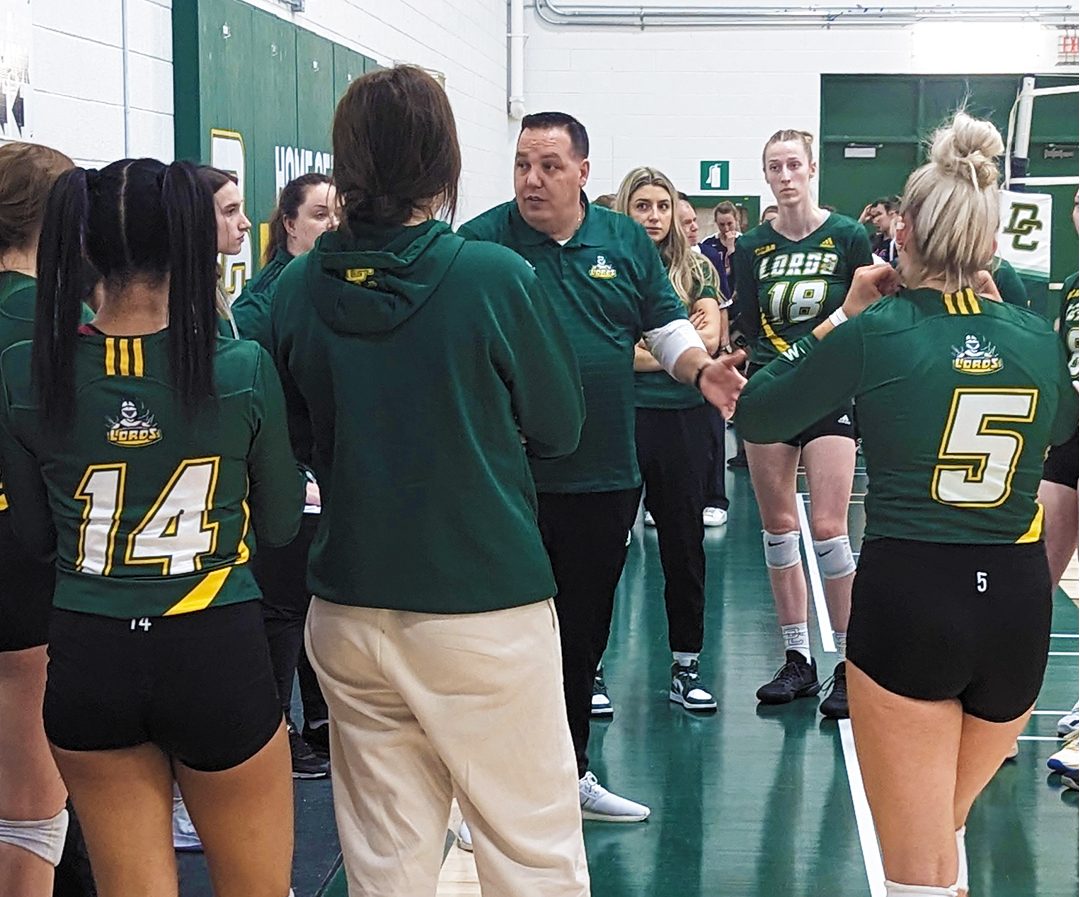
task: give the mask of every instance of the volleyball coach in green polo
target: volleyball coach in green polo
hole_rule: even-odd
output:
[[[518,252],[535,268],[577,355],[585,397],[586,419],[577,451],[564,458],[530,460],[538,492],[540,529],[556,578],[567,711],[578,761],[580,799],[585,819],[637,821],[647,818],[649,808],[606,791],[588,770],[587,747],[594,672],[608,640],[615,589],[626,557],[625,538],[635,516],[642,486],[635,451],[633,348],[643,335],[653,354],[676,380],[697,385],[708,399],[721,396],[724,382],[739,388],[738,355],[711,360],[669,281],[659,254],[643,228],[628,217],[590,204],[582,191],[589,175],[588,136],[580,122],[565,113],[547,112],[524,117],[514,163],[515,198],[462,225],[460,236],[500,243]],[[718,399],[717,405],[728,415],[733,409]]]

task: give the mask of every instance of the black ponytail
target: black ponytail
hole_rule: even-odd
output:
[[[169,353],[174,382],[186,412],[192,413],[213,394],[214,347],[216,338],[216,222],[212,195],[201,181],[195,168],[186,162],[173,162],[164,172],[161,190],[161,199],[167,223],[167,237],[169,244]]]
[[[61,175],[51,189],[46,206],[37,255],[37,293],[31,366],[32,381],[49,427],[60,427],[70,421],[74,407],[74,349],[86,285],[85,246],[90,204],[87,170],[74,168]]]

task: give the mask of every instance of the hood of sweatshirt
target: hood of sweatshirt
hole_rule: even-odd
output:
[[[352,334],[378,334],[392,331],[422,308],[440,285],[465,241],[452,232],[447,223],[432,220],[415,226],[375,229],[353,224],[350,231],[327,232],[318,239],[309,259],[308,280],[313,303],[321,319],[336,332]]]

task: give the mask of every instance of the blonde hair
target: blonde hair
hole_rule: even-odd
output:
[[[695,302],[705,280],[701,262],[709,263],[707,259],[692,252],[685,236],[675,219],[675,210],[679,201],[679,195],[671,181],[659,170],[643,166],[631,170],[623,179],[616,195],[614,210],[630,216],[631,197],[641,188],[647,186],[659,186],[667,192],[671,200],[672,220],[667,235],[656,244],[667,269],[670,282],[682,302],[689,308]]]
[[[957,112],[951,122],[934,133],[930,142],[930,161],[911,174],[906,183],[899,211],[909,231],[905,246],[908,258],[902,270],[906,283],[917,284],[934,277],[945,277],[945,291],[958,289],[971,281],[977,271],[989,269],[999,222],[998,167],[994,159],[1003,153],[1004,145],[1000,134],[992,123],[970,117],[962,110]]]
[[[775,143],[784,142],[797,142],[802,144],[808,160],[812,165],[814,160],[813,153],[813,136],[810,132],[794,129],[781,129],[774,133],[767,141],[762,152],[762,165],[764,170],[766,163],[766,156],[768,148]]]

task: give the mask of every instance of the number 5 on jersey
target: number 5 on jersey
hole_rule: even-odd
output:
[[[996,507],[1005,502],[1011,491],[1011,483],[1024,442],[1023,434],[1016,430],[993,426],[1004,423],[1025,424],[1034,421],[1038,397],[1037,389],[998,390],[975,388],[957,388],[953,394],[952,405],[939,450],[939,462],[934,468],[931,495],[937,502],[964,507]]]
[[[160,564],[162,575],[187,574],[201,569],[201,557],[216,550],[218,524],[208,520],[207,515],[213,504],[220,458],[187,459],[180,464],[150,509],[127,537],[124,564]],[[74,497],[85,503],[76,562],[78,572],[109,576],[113,565],[116,538],[123,512],[127,471],[126,463],[91,465],[86,471]]]

